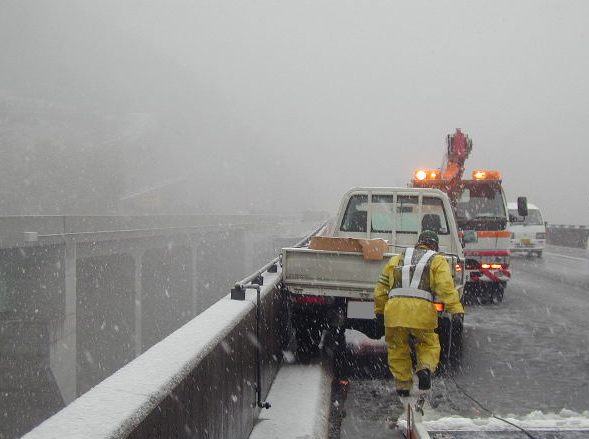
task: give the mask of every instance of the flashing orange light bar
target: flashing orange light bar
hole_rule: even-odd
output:
[[[444,305],[443,303],[439,303],[435,302],[434,305],[436,309],[436,311],[440,312],[444,311]]]
[[[441,172],[436,170],[430,170],[420,169],[415,172],[414,176],[416,180],[421,181],[428,179],[426,180],[440,179],[441,177]]]
[[[473,172],[473,178],[476,180],[500,180],[502,177],[500,171],[481,170],[477,170]]]
[[[483,263],[485,264],[481,264],[481,268],[486,269],[492,268],[493,269],[499,269],[503,268],[503,265],[501,264],[489,264]]]
[[[421,181],[426,179],[427,177],[427,172],[424,170],[419,170],[414,173],[416,179]]]

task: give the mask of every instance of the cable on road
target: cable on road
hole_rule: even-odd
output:
[[[452,375],[450,377],[454,384],[465,396],[471,400],[476,404],[484,411],[490,414],[490,416],[498,420],[506,423],[518,429],[528,436],[531,439],[538,439],[528,431],[522,427],[515,424],[505,419],[495,415],[493,412],[484,406],[478,401],[473,397],[466,392],[456,381]]]

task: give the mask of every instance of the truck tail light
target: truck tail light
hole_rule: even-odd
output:
[[[460,263],[456,263],[455,266],[455,271],[457,272],[461,272],[462,270],[462,265]]]
[[[296,302],[302,304],[327,304],[327,297],[323,296],[303,295],[297,295],[296,298]]]
[[[436,311],[440,312],[444,311],[444,304],[442,303],[435,302],[434,305],[436,309]]]

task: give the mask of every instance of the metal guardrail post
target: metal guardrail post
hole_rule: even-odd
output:
[[[244,285],[236,285],[231,291],[232,299],[237,300],[245,300],[245,289],[256,289],[256,330],[255,334],[256,340],[255,352],[256,352],[255,358],[256,364],[256,381],[255,385],[256,395],[256,407],[268,409],[271,408],[271,404],[266,401],[262,401],[261,369],[261,358],[260,353],[262,346],[260,342],[259,343],[260,337],[261,303],[261,285],[256,283],[252,283]],[[236,296],[240,297],[243,293],[243,299],[233,299],[234,291]],[[263,279],[260,274],[259,278],[263,283]]]
[[[256,347],[256,406],[260,408],[270,409],[271,405],[268,401],[262,401],[261,370],[261,364],[260,351],[262,347],[259,341],[260,335],[261,305],[261,289],[264,281],[263,274],[265,272],[274,273],[278,271],[278,266],[280,257],[277,257],[263,267],[251,275],[239,282],[235,283],[234,287],[230,291],[230,298],[233,300],[245,300],[245,293],[247,289],[256,289]],[[301,246],[305,244],[315,235],[326,226],[327,222],[326,220],[314,231],[296,244],[295,247]]]

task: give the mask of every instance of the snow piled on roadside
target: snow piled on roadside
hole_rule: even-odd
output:
[[[559,413],[544,413],[540,411],[534,411],[525,416],[516,418],[509,415],[503,418],[523,428],[530,430],[589,430],[589,411],[578,413],[563,408]],[[494,418],[467,418],[451,416],[427,421],[425,419],[423,423],[429,431],[499,431],[516,430],[513,426]]]
[[[287,364],[280,369],[266,400],[272,404],[271,410],[262,410],[251,434],[248,439],[302,438],[309,439],[326,439],[328,432],[329,412],[331,393],[331,377],[324,367],[317,365]]]

